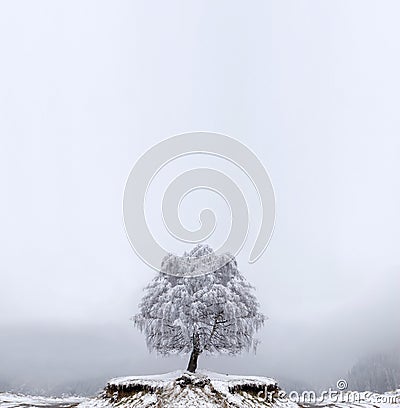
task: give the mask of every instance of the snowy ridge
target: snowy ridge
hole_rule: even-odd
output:
[[[120,377],[111,379],[107,384],[109,386],[115,385],[116,386],[127,386],[133,383],[151,384],[155,382],[161,384],[170,382],[186,374],[186,375],[199,378],[207,378],[215,383],[215,381],[224,382],[229,381],[229,384],[235,384],[237,385],[250,383],[261,386],[270,385],[278,386],[276,380],[267,377],[255,376],[242,376],[223,374],[212,372],[205,370],[198,370],[195,374],[182,370],[179,370],[159,375]]]
[[[351,402],[325,400],[321,403],[309,404],[296,403],[287,398],[281,398],[279,386],[275,380],[267,377],[225,375],[201,370],[194,374],[183,370],[160,375],[115,378],[109,381],[104,391],[99,397],[81,403],[78,408],[112,408],[116,407],[131,408],[139,407],[144,408],[155,408],[159,407],[172,408],[214,408],[218,407],[231,408],[252,408],[256,407],[285,408],[306,408],[310,407],[341,408],[400,408],[400,391],[383,394],[368,393],[369,399],[365,401]]]
[[[272,395],[277,393],[279,389],[277,382],[273,379],[265,377],[247,376],[234,376],[215,373],[201,370],[195,374],[184,371],[178,371],[161,375],[115,378],[109,381],[103,394],[94,400],[84,402],[78,407],[83,408],[102,408],[118,406],[151,408],[152,407],[174,407],[178,408],[203,407],[207,408],[222,407],[234,407],[238,408],[271,406],[273,402],[257,395],[266,391]],[[298,408],[297,404],[289,402],[284,406]]]
[[[374,393],[359,393],[363,400],[355,401],[350,401],[351,392],[344,392],[339,400],[331,400],[327,399],[322,402],[312,403],[296,403],[287,399],[283,399],[278,396],[280,390],[275,380],[267,377],[247,376],[232,376],[203,371],[194,374],[183,371],[177,371],[166,374],[149,376],[132,376],[111,379],[102,393],[95,398],[71,397],[63,397],[57,398],[25,396],[7,393],[0,393],[0,408],[24,408],[28,407],[49,408],[154,408],[214,408],[218,407],[229,408],[250,408],[254,407],[289,408],[400,408],[400,390],[380,394]]]

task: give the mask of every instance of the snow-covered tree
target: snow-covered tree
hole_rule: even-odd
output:
[[[349,385],[352,390],[365,391],[373,391],[382,393],[388,391],[394,390],[400,388],[400,362],[399,351],[397,350],[390,353],[381,353],[364,357],[357,362],[348,373],[348,379]]]
[[[230,255],[217,256],[207,245],[198,245],[189,254],[185,253],[183,257],[171,255],[163,259],[162,270],[146,288],[146,292],[139,306],[140,311],[133,319],[138,328],[145,334],[148,348],[164,355],[191,353],[187,371],[195,372],[200,354],[215,354],[219,353],[233,355],[257,346],[254,335],[264,322],[264,317],[259,311],[259,305],[253,293],[253,288],[238,271],[236,260]],[[213,271],[199,276],[202,265]]]

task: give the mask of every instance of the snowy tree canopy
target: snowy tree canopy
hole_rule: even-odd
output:
[[[139,306],[140,312],[133,319],[138,328],[145,334],[148,348],[164,355],[191,353],[188,371],[195,371],[198,357],[201,353],[214,354],[220,353],[233,355],[256,346],[257,342],[254,338],[255,332],[264,324],[264,316],[258,311],[259,305],[253,293],[253,288],[238,271],[236,260],[230,255],[217,256],[207,245],[198,245],[190,253],[180,257],[171,255],[165,258],[162,264],[162,270],[146,288],[146,292]],[[216,271],[198,276],[199,258],[204,263],[223,266],[210,269]]]
[[[361,391],[373,391],[382,393],[388,391],[394,390],[400,388],[400,359],[398,350],[396,350],[391,353],[386,354],[382,353],[365,357],[359,360],[348,373],[348,378],[351,389]]]

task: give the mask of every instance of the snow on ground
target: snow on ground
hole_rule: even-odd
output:
[[[80,397],[52,397],[30,396],[17,394],[7,393],[0,393],[0,407],[3,408],[31,407],[46,407],[63,408],[67,408],[74,407],[86,400],[88,398]]]
[[[189,408],[202,407],[206,408],[225,407],[237,407],[241,408],[271,406],[271,403],[263,396],[272,391],[277,393],[278,389],[277,382],[273,379],[265,377],[224,375],[201,370],[194,374],[183,371],[178,371],[156,376],[123,377],[110,380],[103,394],[95,400],[82,403],[79,408],[101,408],[118,406],[141,407],[145,408],[158,407]],[[298,406],[289,402],[285,408],[298,408]],[[258,397],[259,392],[263,395]]]
[[[251,408],[256,407],[287,408],[400,408],[400,390],[383,394],[342,392],[339,398],[316,401],[312,403],[297,403],[287,398],[282,398],[276,381],[272,378],[251,376],[233,376],[203,371],[193,374],[183,371],[177,371],[172,373],[150,376],[140,376],[115,378],[110,380],[101,394],[92,398],[75,397],[55,398],[25,396],[6,393],[0,393],[0,408],[25,408],[29,407],[48,408],[136,408],[214,408],[218,407],[231,408]]]
[[[254,407],[271,406],[270,402],[263,396],[272,391],[277,393],[278,389],[277,382],[273,379],[265,377],[247,376],[234,376],[215,373],[199,370],[196,374],[180,371],[154,376],[141,376],[114,378],[109,381],[102,395],[94,399],[83,402],[78,408],[102,408],[119,406],[147,408],[155,407],[188,408],[202,407],[206,408],[225,407]],[[298,408],[297,404],[287,403],[286,408]],[[258,392],[263,395],[258,397]]]
[[[159,375],[139,376],[120,377],[109,380],[108,386],[128,386],[131,384],[143,384],[158,386],[162,385],[165,386],[172,383],[177,379],[184,375],[188,375],[191,377],[199,379],[209,379],[212,383],[216,382],[230,385],[231,386],[245,384],[252,384],[265,387],[269,385],[278,386],[277,381],[271,378],[258,376],[243,376],[223,374],[212,372],[205,370],[198,370],[195,374],[189,373],[183,370],[176,371]]]
[[[336,397],[332,399],[328,398],[323,401],[319,402],[314,405],[317,408],[321,407],[340,408],[400,408],[400,389],[382,394],[371,392],[364,392],[348,391],[342,392]]]
[[[327,399],[311,404],[300,404],[287,398],[282,398],[278,384],[274,379],[266,377],[250,376],[237,376],[214,373],[200,370],[197,374],[193,374],[183,371],[178,371],[161,375],[116,378],[109,381],[103,394],[96,399],[83,402],[78,408],[103,408],[126,407],[133,408],[137,407],[146,408],[160,407],[171,408],[213,408],[217,407],[234,408],[251,408],[255,407],[288,408],[400,408],[400,390],[391,393],[381,394],[368,393],[363,400],[354,400],[354,394],[343,392],[342,399],[331,400]]]

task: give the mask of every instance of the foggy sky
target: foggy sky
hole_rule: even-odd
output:
[[[161,359],[147,353],[143,336],[133,327],[128,318],[136,312],[143,288],[154,275],[134,254],[125,235],[122,217],[122,198],[125,181],[134,162],[153,144],[178,133],[199,130],[219,132],[235,137],[256,152],[270,174],[275,189],[277,216],[274,235],[265,254],[252,266],[247,261],[259,214],[254,193],[239,172],[214,158],[185,159],[169,167],[153,189],[149,206],[153,212],[160,208],[163,179],[171,179],[188,165],[223,166],[244,183],[243,190],[249,194],[253,223],[248,242],[238,258],[240,270],[256,288],[257,297],[268,320],[259,337],[263,340],[255,357],[200,359],[199,366],[218,371],[288,377],[319,385],[334,382],[363,354],[393,349],[400,340],[399,298],[400,166],[400,50],[399,3],[395,1],[345,1],[325,2],[304,0],[245,3],[226,1],[214,2],[68,1],[9,1],[0,3],[0,144],[1,218],[0,379],[28,381],[31,376],[43,382],[168,371],[186,366],[186,359]],[[184,202],[182,218],[189,227],[196,224],[202,204],[213,202],[223,215],[223,204],[206,194]],[[174,250],[173,245],[154,216],[151,223],[155,232]]]

